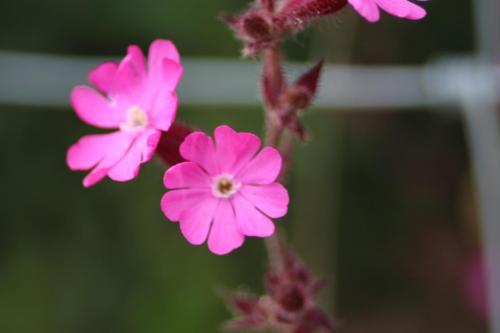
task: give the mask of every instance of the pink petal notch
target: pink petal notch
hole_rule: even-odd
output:
[[[232,205],[229,201],[225,200],[220,202],[214,218],[208,240],[208,247],[211,252],[217,255],[224,255],[229,253],[243,244],[244,240],[244,235],[239,230],[236,221],[236,219]]]
[[[162,198],[161,207],[166,217],[175,222],[179,222],[182,234],[190,244],[199,245],[207,242],[209,250],[216,255],[225,255],[242,246],[245,237],[271,237],[276,230],[272,219],[284,217],[288,211],[289,198],[287,189],[276,181],[281,168],[282,160],[278,150],[265,146],[259,153],[260,139],[252,133],[238,132],[223,124],[214,130],[214,140],[209,136],[201,132],[194,132],[186,136],[180,147],[180,153],[187,162],[180,163],[167,170],[164,177],[165,187],[170,190]]]
[[[87,124],[99,128],[116,130],[112,133],[84,136],[67,151],[67,164],[71,170],[90,170],[83,183],[85,187],[93,186],[107,176],[113,180],[123,182],[132,180],[138,175],[141,164],[148,162],[156,151],[162,132],[168,131],[175,119],[178,102],[175,90],[183,74],[179,53],[172,42],[160,39],[153,42],[150,47],[149,59],[147,61],[139,47],[134,45],[128,47],[127,54],[120,63],[106,62],[93,69],[89,74],[88,78],[95,88],[84,86],[75,87],[71,94],[71,105],[80,119]]]
[[[420,20],[426,16],[426,12],[424,9],[408,0],[348,0],[355,10],[369,22],[377,22],[380,18],[380,9],[394,16],[401,18],[413,20]]]

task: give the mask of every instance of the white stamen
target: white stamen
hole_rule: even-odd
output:
[[[232,175],[226,174],[222,174],[214,177],[212,187],[212,192],[215,197],[222,198],[228,198],[235,194],[239,189],[241,187],[241,183],[235,180]]]
[[[146,113],[140,106],[134,105],[127,110],[126,121],[119,127],[123,130],[132,131],[140,130],[148,126],[148,118]]]

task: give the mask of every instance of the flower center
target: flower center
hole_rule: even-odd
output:
[[[126,120],[124,124],[122,124],[121,128],[127,130],[133,131],[145,128],[148,124],[148,118],[146,113],[140,106],[134,105],[127,110]]]
[[[224,175],[224,174],[215,177],[213,181],[212,190],[213,195],[219,198],[228,198],[235,194],[241,186],[240,182],[235,181],[231,175]]]

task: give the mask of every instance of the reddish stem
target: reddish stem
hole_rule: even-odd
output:
[[[281,144],[280,146],[281,139],[286,130],[281,119],[281,113],[280,100],[285,87],[280,44],[276,43],[263,51],[262,88],[263,99],[266,112],[266,137],[265,139],[266,145],[271,146],[279,150],[282,155],[287,157],[283,159],[282,170],[288,170],[289,155],[291,154],[291,149],[290,145],[286,145],[286,152],[280,150],[284,148]],[[268,253],[271,266],[277,268],[283,262],[282,257],[281,242],[278,228],[274,235],[266,239],[266,246]],[[281,181],[285,180],[280,177]]]
[[[279,112],[279,104],[281,95],[285,85],[283,71],[281,63],[281,52],[278,44],[273,42],[273,45],[267,48],[263,52],[262,84],[263,99],[268,113]]]

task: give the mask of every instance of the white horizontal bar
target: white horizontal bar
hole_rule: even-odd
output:
[[[339,108],[393,108],[416,107],[432,105],[438,102],[435,95],[426,92],[423,71],[418,67],[404,66],[362,67],[340,66],[326,66],[316,104],[318,107]],[[46,55],[2,51],[0,55],[0,103],[52,107],[64,107],[68,105],[68,97],[72,88],[77,85],[87,83],[86,77],[90,69],[106,59],[102,58]],[[242,60],[208,59],[187,59],[182,62],[186,71],[179,90],[180,100],[183,105],[256,105],[260,104],[257,82],[259,82],[259,70],[257,62]],[[292,79],[310,65],[287,64],[287,71]]]

